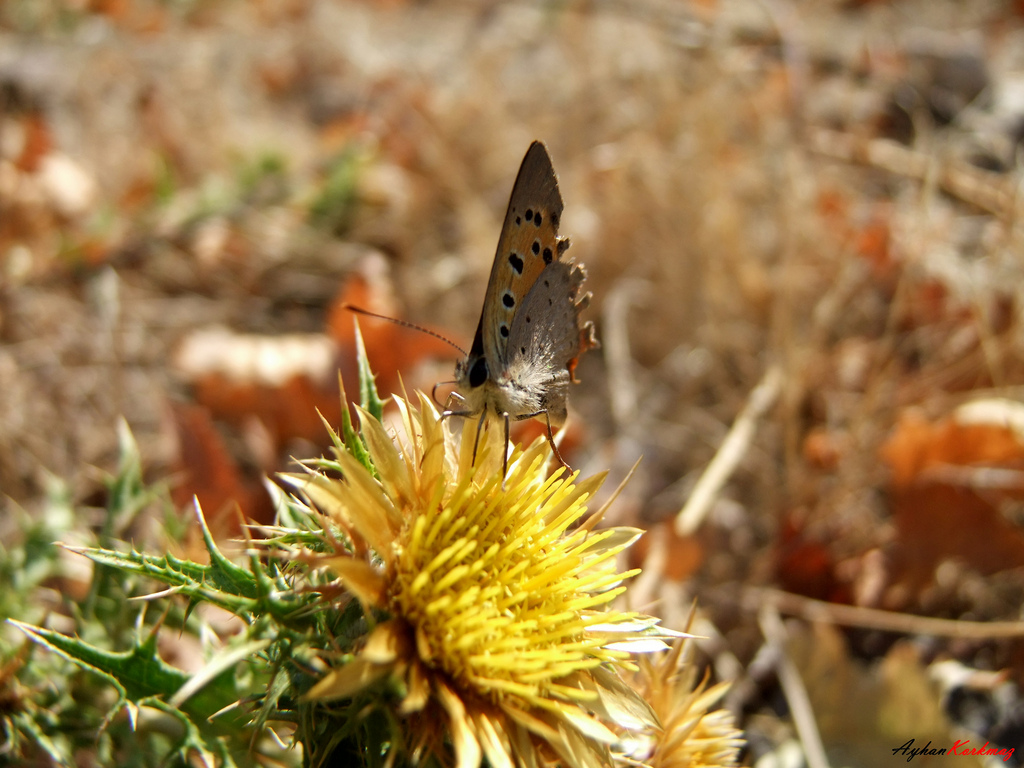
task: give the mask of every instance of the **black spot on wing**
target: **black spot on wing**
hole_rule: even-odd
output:
[[[515,306],[515,298],[511,292],[506,290],[502,297],[502,302],[504,306],[510,309]]]
[[[524,267],[524,261],[519,255],[514,252],[511,252],[508,258],[510,266],[517,275],[521,275]]]

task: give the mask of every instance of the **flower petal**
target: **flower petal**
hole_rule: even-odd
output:
[[[302,698],[306,700],[319,700],[323,701],[350,697],[383,677],[391,671],[392,665],[378,665],[359,657],[355,657],[343,666],[332,670],[306,693]]]
[[[410,658],[411,644],[408,633],[400,620],[392,619],[379,625],[372,630],[363,649],[360,653],[360,657],[377,664],[389,664],[398,660]]]
[[[566,706],[562,710],[561,715],[579,733],[589,738],[604,744],[612,744],[616,742],[618,736],[592,716],[575,707]]]
[[[381,482],[388,496],[400,505],[410,504],[415,497],[407,465],[403,460],[396,447],[394,440],[390,437],[382,424],[361,408],[357,408],[359,415],[362,435],[365,440]]]
[[[364,606],[382,607],[382,601],[387,585],[381,572],[365,561],[346,556],[324,558],[322,562],[334,572],[347,590],[353,594]]]
[[[439,701],[449,715],[451,737],[456,756],[456,768],[479,768],[482,758],[481,747],[470,726],[465,707],[460,699],[444,682],[438,684],[437,692]]]
[[[405,715],[423,710],[429,701],[431,689],[429,680],[423,666],[417,661],[413,661],[406,679],[407,687],[407,692],[399,707],[399,713]]]
[[[492,768],[515,768],[511,755],[511,746],[508,736],[501,727],[496,725],[490,716],[485,712],[478,712],[474,718],[478,737],[488,764]]]

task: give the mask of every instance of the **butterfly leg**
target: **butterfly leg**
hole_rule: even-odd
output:
[[[550,417],[548,410],[544,409],[532,413],[526,414],[516,417],[516,420],[523,420],[543,415],[544,416],[547,429],[547,438],[554,456],[561,466],[565,468],[569,474],[573,471],[571,467],[562,457],[554,441],[553,432]],[[508,435],[506,431],[506,444],[508,439]],[[506,429],[507,427],[507,416],[506,418]]]
[[[446,399],[445,403],[442,407],[441,419],[451,416],[463,416],[472,415],[472,412],[467,410],[455,410],[452,406],[453,402],[458,403],[465,403],[465,398],[457,392],[451,392]],[[432,399],[434,399],[435,404],[440,405],[436,400],[436,391],[438,384],[435,384],[432,393]],[[448,382],[440,382],[442,384]]]
[[[457,393],[451,393],[447,399],[445,408],[440,415],[439,420],[443,421],[446,418],[455,416],[467,418],[475,415],[475,412],[467,410],[454,410],[450,406],[453,399],[464,403],[464,399]],[[476,432],[472,460],[472,465],[476,464],[477,451],[484,422],[486,419],[486,407],[482,413]]]
[[[481,413],[480,420],[479,420],[475,436],[472,459],[472,465],[476,466],[477,453],[480,439],[487,416],[486,406]]]
[[[503,468],[502,481],[504,490],[504,480],[507,475],[508,461],[509,429],[509,422],[510,418],[508,414],[502,414],[504,421]],[[480,415],[475,435],[472,458],[472,465],[476,465],[479,443],[487,416],[486,406]],[[440,413],[440,420],[454,416],[467,418],[476,415],[476,412],[465,410],[456,410],[446,409]],[[452,395],[460,400],[463,399],[457,395]]]
[[[567,473],[571,473],[572,469],[562,457],[555,443],[553,436],[552,428],[548,412],[545,409],[544,413],[547,430],[547,437],[552,450],[555,457],[561,466],[564,467]]]
[[[487,413],[485,408],[482,413],[477,428],[475,436],[472,460],[472,464],[476,465],[477,452],[480,438]],[[439,418],[442,422],[445,418],[454,417],[460,417],[467,418],[476,415],[476,412],[465,410],[457,410],[447,409],[442,411]]]
[[[457,403],[465,403],[464,398],[457,393],[452,392],[447,398],[439,417],[439,422],[445,419],[453,416],[466,418],[475,415],[476,412],[464,409],[459,410],[452,407],[453,401]]]
[[[509,449],[508,451],[510,440],[510,418],[508,413],[504,413],[504,432],[503,455],[502,491],[504,488],[505,479],[507,476]]]

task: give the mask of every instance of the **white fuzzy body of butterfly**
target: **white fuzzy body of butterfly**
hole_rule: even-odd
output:
[[[564,404],[570,376],[565,367],[557,368],[551,363],[538,364],[522,357],[513,361],[501,372],[491,372],[486,380],[479,386],[471,387],[468,381],[468,366],[460,365],[457,375],[460,393],[463,401],[461,411],[470,416],[487,412],[517,420],[547,413],[551,424],[556,428],[564,422],[566,415]],[[550,360],[553,350],[548,349],[545,357]]]

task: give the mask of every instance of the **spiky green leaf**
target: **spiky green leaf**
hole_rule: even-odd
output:
[[[126,704],[138,706],[149,704],[151,699],[169,700],[190,683],[192,676],[164,662],[157,653],[157,632],[153,631],[126,652],[115,652],[96,647],[78,638],[70,637],[51,630],[26,624],[12,619],[10,623],[23,631],[29,638],[75,664],[104,678],[115,688],[119,696],[115,710]],[[216,667],[214,676],[207,675],[199,680],[202,684],[191,683],[193,689],[185,689],[191,695],[182,697],[180,710],[202,723],[237,700],[238,694],[230,668]],[[243,724],[241,713],[235,713],[233,726],[237,727]]]
[[[370,366],[361,332],[357,322],[356,325],[357,364],[358,364],[360,387],[360,403],[363,409],[370,413],[374,419],[380,421],[382,417],[384,404],[380,397],[376,387],[375,378]]]

